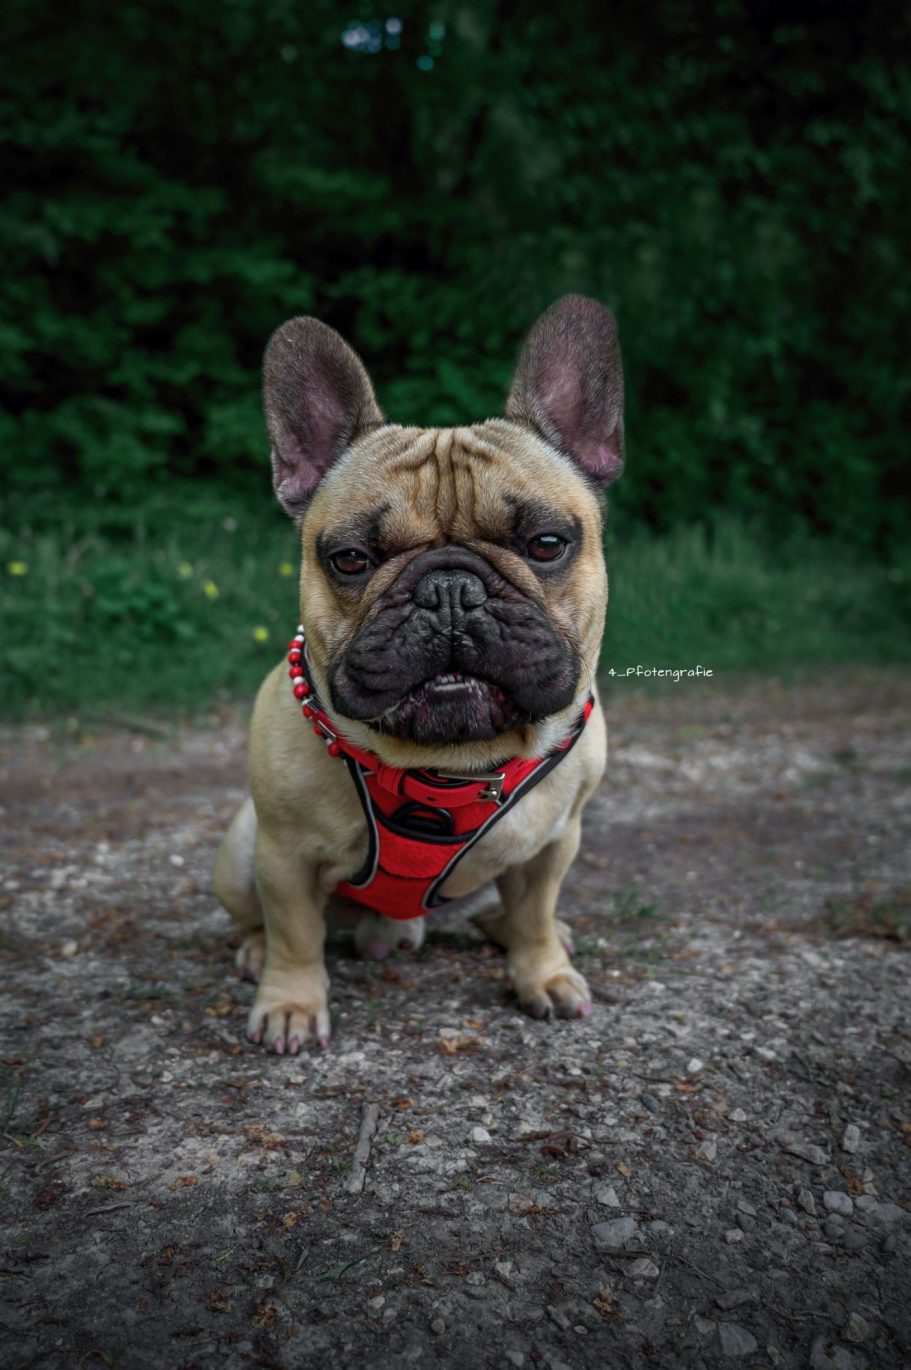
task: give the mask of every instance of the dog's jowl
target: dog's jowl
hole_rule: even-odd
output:
[[[216,857],[215,889],[226,909],[247,930],[238,963],[258,984],[248,1034],[277,1053],[329,1042],[328,979],[324,961],[325,919],[358,909],[356,941],[367,956],[421,943],[425,916],[447,901],[483,893],[470,905],[487,934],[505,949],[508,974],[519,1003],[533,1016],[585,1016],[591,1007],[588,986],[571,964],[569,930],[556,918],[561,882],[578,849],[581,811],[605,767],[606,733],[596,694],[595,673],[607,599],[599,495],[622,469],[622,372],[615,323],[604,306],[583,297],[566,297],[544,314],[527,338],[502,418],[449,429],[402,427],[385,420],[362,362],[335,332],[315,319],[295,318],[275,332],[264,357],[264,401],[277,497],[300,531],[301,560],[299,625],[292,624],[288,658],[269,675],[259,691],[250,736],[250,794],[236,815]]]

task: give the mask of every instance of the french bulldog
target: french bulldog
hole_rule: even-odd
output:
[[[421,942],[424,914],[442,902],[489,889],[498,901],[479,916],[485,933],[505,949],[507,976],[521,1007],[538,1018],[587,1016],[592,1004],[585,978],[571,965],[569,932],[556,916],[561,883],[579,847],[581,814],[606,765],[606,730],[594,680],[609,590],[602,548],[602,493],[623,466],[622,367],[615,323],[609,309],[588,298],[568,295],[536,322],[521,352],[503,417],[454,428],[403,427],[386,421],[362,362],[335,330],[312,318],[293,318],[278,329],[265,350],[263,392],[276,495],[301,534],[300,623],[284,663],[268,674],[257,697],[249,738],[249,792],[215,856],[214,887],[220,902],[246,932],[238,966],[258,984],[247,1027],[250,1039],[281,1055],[330,1040],[329,981],[324,959],[327,914],[334,904],[361,910],[358,944],[370,955]]]

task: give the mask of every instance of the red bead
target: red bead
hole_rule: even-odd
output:
[[[313,731],[316,736],[323,736],[322,729],[317,722],[313,727]]]
[[[295,638],[288,643],[288,650],[290,651],[299,649],[301,645]]]
[[[338,757],[340,753],[339,744],[334,741],[328,742],[327,750],[329,755],[333,757]]]
[[[310,719],[313,715],[313,711],[308,705],[304,705],[302,710],[304,717]]]
[[[303,677],[303,670],[301,666],[295,665],[290,668],[289,672],[289,676],[291,679],[295,679]]]
[[[288,655],[288,659],[291,664],[297,664],[301,661],[302,657],[300,650],[291,650]]]
[[[293,687],[294,696],[299,700],[303,698],[309,693],[309,689],[305,682],[298,680]]]

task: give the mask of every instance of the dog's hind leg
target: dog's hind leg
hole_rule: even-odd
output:
[[[263,926],[263,914],[255,882],[254,860],[257,826],[256,814],[252,798],[248,795],[235,815],[217,851],[214,864],[213,881],[216,896],[235,921],[248,931],[236,955],[237,969],[242,978],[259,980],[265,955],[265,934]]]

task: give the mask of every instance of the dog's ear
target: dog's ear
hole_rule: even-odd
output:
[[[506,409],[506,417],[532,425],[551,444],[577,464],[598,485],[607,485],[621,474],[623,466],[623,374],[616,324],[611,311],[596,301],[582,296],[566,296],[554,303],[535,323],[521,352]]]
[[[370,379],[358,356],[332,328],[313,318],[301,317],[289,320],[272,335],[266,349],[263,366],[263,396],[266,424],[272,447],[273,480],[276,494],[286,512],[296,518],[301,517],[316,487],[331,466],[361,432],[384,422]]]

